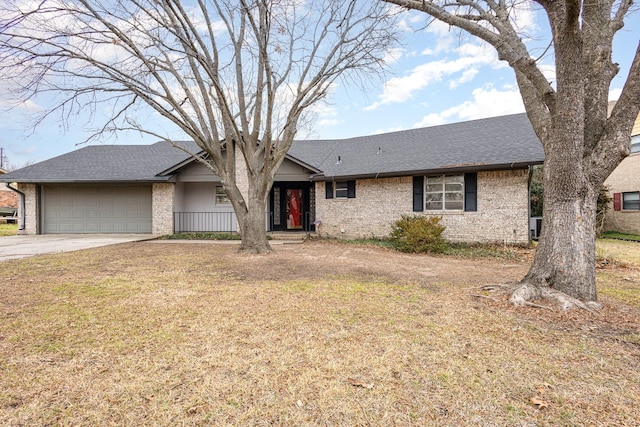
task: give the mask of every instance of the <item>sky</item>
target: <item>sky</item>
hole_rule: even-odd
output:
[[[427,16],[417,12],[405,12],[398,23],[403,35],[400,46],[388,52],[387,63],[388,71],[384,77],[368,80],[361,85],[336,84],[325,104],[315,107],[312,127],[299,134],[297,138],[314,139],[337,139],[417,128],[523,112],[524,109],[512,70],[504,61],[499,61],[493,48],[468,35],[452,29],[441,23],[425,26]],[[81,148],[88,134],[80,120],[73,126],[65,128],[54,118],[46,120],[34,129],[28,123],[44,105],[38,105],[39,100],[25,100],[21,108],[3,112],[0,121],[0,147],[4,148],[5,164],[16,167],[34,163]],[[617,99],[625,80],[640,37],[640,11],[629,17],[614,41],[613,58],[620,66],[620,73],[614,79],[610,88],[610,99]],[[543,55],[548,37],[548,26],[544,18],[534,11],[527,11],[518,16],[518,22],[525,34],[536,35],[527,42],[533,56]],[[157,138],[130,132],[109,138],[95,140],[90,144],[149,144],[157,142]],[[542,68],[550,81],[554,78],[553,58],[542,56]],[[4,102],[0,96],[0,108]]]

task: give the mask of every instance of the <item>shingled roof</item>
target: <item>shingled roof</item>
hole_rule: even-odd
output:
[[[324,173],[314,177],[315,181],[330,178],[354,178],[396,176],[415,174],[520,168],[544,162],[544,151],[525,113],[417,129],[339,140],[309,141],[296,141],[289,154],[317,167]]]
[[[102,145],[88,146],[18,170],[1,176],[0,180],[13,182],[34,183],[103,182],[160,182],[169,180],[171,176],[159,176],[160,173],[174,165],[190,158],[190,155],[167,142],[163,141],[150,145]],[[195,144],[191,142],[184,146],[196,152],[199,150]]]
[[[338,140],[295,141],[288,155],[295,160],[321,171],[310,178],[316,180],[395,176],[417,174],[521,168],[543,162],[544,158],[542,147],[525,114],[511,115],[369,136]],[[89,146],[0,176],[0,181],[31,183],[98,182],[159,182],[171,180],[172,174],[163,173],[188,160],[190,155],[166,142],[159,142],[152,145],[103,145]],[[195,153],[199,151],[193,142],[179,142]]]

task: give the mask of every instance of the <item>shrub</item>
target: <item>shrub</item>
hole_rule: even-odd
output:
[[[446,247],[446,242],[441,236],[446,227],[440,224],[441,217],[407,216],[403,215],[400,219],[393,224],[390,236],[395,248],[403,252],[417,253],[434,252],[443,252]]]

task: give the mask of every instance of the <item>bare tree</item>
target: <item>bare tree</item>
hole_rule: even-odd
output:
[[[542,235],[530,270],[511,295],[511,302],[524,305],[531,300],[545,297],[557,301],[564,310],[576,305],[588,309],[597,299],[595,280],[596,205],[600,187],[608,176],[629,152],[631,128],[640,108],[640,46],[636,51],[629,74],[619,99],[610,115],[606,115],[610,82],[619,73],[619,66],[611,61],[613,36],[622,28],[633,2],[629,0],[613,1],[537,0],[533,2],[496,0],[477,1],[469,0],[430,1],[426,0],[384,0],[397,5],[425,12],[433,18],[458,28],[489,43],[513,69],[528,116],[545,152],[544,177],[544,199]],[[538,61],[531,56],[514,20],[517,12],[535,3],[542,7],[550,25],[552,51],[555,56],[556,75],[554,87],[543,74]]]
[[[198,159],[218,175],[236,213],[242,238],[241,250],[259,252],[270,251],[265,232],[266,202],[274,177],[310,107],[324,99],[339,79],[356,79],[364,73],[382,71],[384,54],[395,42],[393,18],[388,6],[380,2],[331,0],[308,2],[296,0],[59,0],[36,2],[1,0],[0,26],[0,72],[4,78],[12,77],[23,98],[52,93],[58,100],[43,116],[59,113],[66,119],[81,111],[95,111],[102,103],[113,111],[93,136],[134,129],[166,140],[166,135],[145,123],[143,106],[149,107],[189,136],[208,156]],[[237,183],[246,170],[249,190],[243,195]]]

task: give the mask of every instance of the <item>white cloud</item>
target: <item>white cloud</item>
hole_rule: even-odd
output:
[[[399,61],[405,54],[405,49],[401,48],[394,48],[385,52],[385,57],[384,55],[383,61],[385,64],[390,65],[395,63]]]
[[[465,45],[464,52],[473,52],[469,55],[464,54],[453,60],[446,59],[428,62],[417,66],[404,77],[393,77],[385,83],[380,99],[369,106],[365,107],[366,112],[387,104],[404,102],[412,98],[416,92],[425,88],[431,84],[440,82],[445,78],[462,72],[462,76],[455,80],[454,86],[470,81],[478,73],[477,66],[484,65],[497,65],[499,61],[495,52],[489,49],[472,49]]]
[[[476,68],[471,68],[464,71],[461,76],[457,79],[451,80],[449,82],[449,88],[454,89],[463,84],[472,81],[473,79],[480,71]]]
[[[539,27],[536,20],[536,15],[539,13],[535,10],[536,6],[531,2],[523,2],[517,7],[513,7],[511,10],[511,19],[516,30],[521,33],[535,33],[539,31]]]
[[[341,123],[341,120],[340,120],[336,118],[334,119],[322,119],[318,121],[318,125],[322,127],[333,126],[337,125]]]
[[[501,90],[489,86],[485,88],[477,88],[472,92],[473,100],[464,102],[439,113],[433,113],[426,116],[420,121],[413,125],[417,128],[420,127],[432,126],[452,122],[470,120],[524,112],[524,107],[519,90],[515,87],[506,87]]]
[[[617,101],[619,98],[621,94],[622,90],[621,88],[614,88],[609,91],[608,100],[611,101]]]
[[[381,134],[393,132],[401,131],[405,130],[405,128],[401,126],[396,126],[398,127],[393,127],[386,129],[376,129],[374,132],[374,134]]]
[[[551,64],[538,64],[538,67],[541,71],[547,80],[551,82],[555,82],[556,78],[556,69],[555,65]]]

